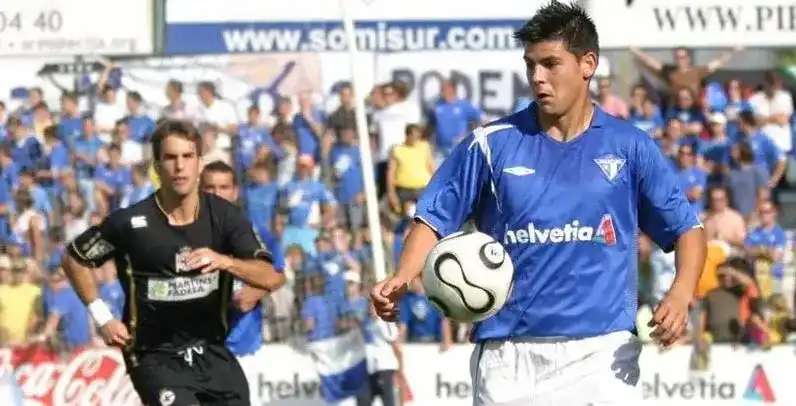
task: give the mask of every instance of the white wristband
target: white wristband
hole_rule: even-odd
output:
[[[100,299],[96,299],[87,306],[87,308],[92,318],[97,325],[101,327],[114,319],[114,317],[110,309],[104,301]]]

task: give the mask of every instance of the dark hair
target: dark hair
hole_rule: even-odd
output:
[[[746,141],[742,141],[738,143],[738,154],[739,154],[738,158],[740,162],[745,163],[750,163],[754,162],[754,152],[750,144]]]
[[[422,131],[422,127],[420,125],[416,124],[407,124],[405,128],[405,135],[408,135],[415,131]]]
[[[139,175],[143,177],[147,177],[149,173],[150,167],[150,163],[147,161],[143,162],[140,162],[132,166],[132,172]]]
[[[6,122],[6,127],[12,127],[19,126],[23,125],[22,121],[20,117],[16,115],[9,117]]]
[[[42,101],[38,103],[32,107],[32,110],[48,110],[49,112],[49,108],[47,104],[47,103]]]
[[[174,79],[170,80],[169,80],[166,86],[175,90],[179,93],[183,93],[183,85],[181,81]]]
[[[191,141],[196,145],[197,153],[201,157],[203,147],[202,138],[195,127],[191,123],[177,120],[164,120],[158,124],[153,133],[151,139],[154,161],[160,161],[162,152],[162,145],[164,140],[170,136],[174,136]]]
[[[43,131],[43,136],[47,139],[51,139],[60,140],[61,138],[60,134],[61,132],[59,126],[53,125],[46,127]]]
[[[247,110],[247,113],[255,113],[259,114],[260,113],[260,109],[258,105],[254,104],[253,104],[249,106]]]
[[[538,10],[536,14],[522,27],[516,31],[513,36],[515,40],[525,45],[530,44],[536,44],[546,41],[559,40],[565,43],[570,51],[577,56],[581,56],[591,52],[599,57],[599,42],[597,30],[593,20],[589,16],[583,6],[575,4],[566,4],[555,0]]]
[[[758,123],[757,124],[757,119],[752,111],[748,110],[743,110],[738,114],[738,118],[741,123],[746,124],[753,127],[756,127]]]
[[[65,91],[67,92],[63,92],[61,96],[61,100],[64,101],[68,100],[77,103],[78,101],[78,93],[70,91]]]
[[[108,146],[108,152],[115,151],[121,153],[122,150],[121,145],[120,145],[117,143],[113,143]]]
[[[738,270],[745,273],[748,273],[750,268],[750,264],[745,258],[737,256],[733,256],[726,260],[722,265]]]
[[[143,99],[140,93],[136,91],[132,91],[127,93],[127,98],[130,100],[132,100],[138,103],[141,103]]]
[[[221,161],[214,161],[204,166],[200,180],[204,180],[204,173],[215,173],[230,174],[232,177],[232,181],[234,185],[238,185],[237,175],[234,169],[229,165]]]

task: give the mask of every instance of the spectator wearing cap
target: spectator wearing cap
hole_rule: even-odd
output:
[[[342,307],[342,312],[345,318],[350,323],[352,328],[363,328],[369,319],[369,303],[367,299],[363,294],[362,289],[362,280],[361,273],[356,270],[348,270],[344,272],[343,279],[345,283],[345,301]]]
[[[749,219],[756,207],[756,199],[762,190],[768,190],[767,178],[763,170],[754,164],[754,153],[750,144],[744,140],[734,145],[731,151],[733,161],[737,164],[726,174],[726,185],[731,192],[731,204],[745,219]]]
[[[731,156],[732,141],[727,135],[727,118],[722,112],[715,112],[710,114],[708,118],[710,139],[702,143],[700,152],[705,167],[708,171],[712,178],[716,178],[716,182],[721,182],[723,175],[729,168]]]
[[[641,103],[641,107],[637,113],[630,116],[629,121],[634,124],[634,126],[650,135],[652,138],[657,140],[661,138],[663,134],[663,128],[665,124],[662,116],[661,116],[658,108],[651,99],[646,98]]]
[[[183,94],[183,83],[177,80],[168,80],[165,89],[165,94],[168,101],[166,106],[161,110],[160,117],[172,120],[191,120],[189,108],[182,98]]]
[[[759,130],[758,122],[753,112],[747,111],[742,111],[739,115],[739,123],[740,137],[739,141],[745,141],[751,146],[754,156],[754,163],[758,167],[766,174],[768,187],[772,188],[778,184],[784,175],[786,168],[786,156],[774,142],[767,136]]]
[[[113,210],[117,209],[125,192],[132,185],[132,177],[130,168],[122,163],[122,148],[117,144],[112,144],[108,149],[108,163],[97,168],[95,172],[95,193],[94,197],[97,208],[101,213],[106,214]]]
[[[41,332],[33,339],[38,342],[50,341],[58,338],[67,349],[78,349],[90,345],[93,337],[91,324],[87,310],[61,269],[58,269],[50,275],[48,283],[51,292],[45,296],[44,306],[46,310],[44,325]]]
[[[767,299],[771,294],[782,291],[781,283],[784,273],[784,265],[783,261],[787,240],[784,229],[777,222],[777,208],[772,202],[765,202],[757,209],[761,224],[749,230],[744,243],[744,247],[749,259],[751,260],[762,299]]]
[[[36,306],[41,295],[41,288],[30,282],[24,260],[14,265],[8,255],[0,255],[0,345],[5,346],[23,344],[31,337],[36,320]]]
[[[486,122],[486,114],[468,100],[460,99],[457,94],[456,84],[449,78],[442,83],[438,100],[430,106],[426,113],[426,118],[429,128],[429,133],[433,134],[437,165],[441,163],[450,153],[454,145],[469,134],[472,125],[480,125]],[[420,120],[406,122],[406,124],[419,124]],[[392,140],[394,145],[400,144],[401,139]],[[411,115],[406,118],[411,119]]]
[[[298,100],[299,112],[294,115],[292,122],[293,127],[300,154],[304,154],[309,155],[318,160],[320,159],[320,140],[326,131],[325,126],[326,118],[321,110],[317,108],[313,105],[311,92],[303,91],[298,94]]]
[[[33,169],[40,158],[42,154],[42,149],[39,142],[23,124],[21,120],[17,117],[10,117],[7,123],[7,128],[10,135],[9,144],[10,150],[10,155],[14,163],[20,168]]]
[[[143,99],[140,93],[133,91],[127,93],[126,100],[127,115],[126,119],[129,127],[130,137],[133,141],[143,144],[147,143],[155,128],[155,124],[151,117],[145,114],[143,110]]]
[[[318,235],[318,231],[321,227],[331,225],[334,221],[336,200],[325,184],[312,178],[315,168],[315,160],[310,155],[301,155],[298,160],[297,171],[295,179],[284,186],[280,192],[280,205],[284,214],[279,221],[285,224],[282,236],[282,242],[283,248],[297,243],[307,252],[314,256],[315,248],[313,242]]]
[[[329,156],[335,188],[335,197],[340,206],[338,213],[342,220],[342,224],[346,224],[351,231],[359,230],[365,219],[365,202],[364,187],[362,175],[362,165],[356,132],[355,128],[339,128],[339,137],[330,151]]]
[[[111,63],[107,63],[99,79],[97,86],[99,93],[98,101],[94,109],[93,115],[95,122],[97,131],[100,139],[107,143],[112,142],[112,135],[118,121],[122,119],[126,114],[126,109],[122,100],[118,96],[118,88],[121,84],[118,75],[118,69]]]
[[[64,143],[71,148],[76,140],[81,136],[83,127],[82,118],[79,106],[78,94],[73,92],[66,92],[62,94],[60,101],[60,116],[58,122],[58,131]]]
[[[275,230],[274,224],[279,196],[279,186],[272,180],[271,169],[266,162],[256,162],[249,172],[249,177],[250,181],[244,190],[244,203],[251,222],[255,225],[271,232]]]
[[[761,132],[770,138],[780,151],[787,154],[793,149],[790,122],[794,112],[794,106],[791,94],[783,88],[782,80],[775,71],[770,71],[765,74],[762,90],[756,93],[748,100],[761,127]]]

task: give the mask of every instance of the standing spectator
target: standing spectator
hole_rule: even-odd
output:
[[[105,143],[99,138],[94,125],[93,117],[89,115],[85,115],[82,120],[82,133],[74,142],[72,152],[72,159],[74,166],[75,174],[86,202],[89,210],[93,211],[95,207],[93,198],[94,194],[94,176],[96,168],[103,163]]]
[[[618,96],[613,93],[611,78],[601,78],[598,82],[598,92],[597,101],[602,109],[611,115],[626,119],[630,118],[630,116],[627,104]]]
[[[756,207],[756,199],[762,190],[768,190],[767,179],[762,169],[754,165],[754,154],[750,145],[746,141],[741,141],[732,148],[732,158],[736,163],[735,167],[727,173],[726,184],[731,192],[732,200],[730,205],[741,214],[744,218],[749,219]]]
[[[679,166],[679,170],[678,175],[681,187],[686,194],[686,196],[694,209],[698,213],[703,212],[703,194],[707,185],[707,172],[702,168],[697,165],[697,155],[695,149],[690,145],[685,144],[680,147],[678,156]]]
[[[45,296],[45,306],[47,311],[43,329],[35,339],[37,341],[47,341],[58,338],[67,349],[78,349],[89,345],[92,341],[92,329],[89,318],[88,311],[67,279],[60,267],[50,277],[49,282],[51,293]]]
[[[744,98],[742,85],[739,79],[732,79],[727,82],[726,88],[727,100],[727,104],[724,109],[724,113],[730,123],[736,124],[739,117],[739,113],[742,111],[749,110],[750,108],[749,102]]]
[[[98,168],[95,172],[95,200],[101,213],[106,214],[118,208],[125,191],[132,184],[131,171],[129,167],[123,164],[122,159],[122,152],[119,144],[112,144],[108,149],[109,160],[107,164]]]
[[[376,171],[379,196],[386,194],[387,170],[390,152],[394,146],[402,143],[405,137],[405,130],[407,125],[420,123],[421,117],[419,110],[416,106],[406,100],[407,90],[406,85],[394,83],[383,86],[381,93],[384,97],[385,107],[373,113],[372,119],[377,133],[378,147],[377,162],[378,162]]]
[[[314,241],[318,235],[320,227],[327,226],[333,222],[336,205],[333,195],[323,183],[312,178],[314,171],[315,163],[313,157],[303,154],[298,160],[298,167],[296,179],[286,184],[280,192],[281,196],[281,205],[285,211],[284,219],[286,223],[282,235],[282,244],[284,248],[296,243],[313,256],[315,251]]]
[[[107,304],[115,318],[121,320],[125,304],[125,293],[116,275],[115,263],[108,262],[94,269],[94,277],[98,287],[99,297]]]
[[[69,152],[67,148],[62,142],[58,133],[58,127],[54,126],[50,126],[44,130],[44,141],[42,145],[42,155],[37,166],[37,179],[39,183],[48,193],[51,198],[55,197],[57,189],[57,182],[60,177],[60,172],[70,167],[69,156]]]
[[[755,165],[761,169],[765,174],[767,178],[767,186],[772,189],[778,184],[784,175],[786,168],[786,157],[775,143],[767,136],[759,130],[757,119],[752,112],[746,111],[742,111],[739,115],[739,120],[740,140],[747,142],[751,146],[754,156]]]
[[[400,369],[401,361],[401,348],[398,341],[399,333],[393,323],[388,323],[378,318],[373,307],[369,306],[365,309],[368,313],[363,331],[365,339],[365,349],[369,376],[367,386],[357,395],[357,406],[371,406],[374,399],[378,397],[381,401],[382,406],[396,406],[395,395],[396,373],[403,382],[403,375]]]
[[[76,140],[81,136],[83,125],[79,105],[78,94],[73,92],[66,92],[61,96],[60,105],[60,116],[58,124],[58,132],[62,141],[71,148]]]
[[[15,199],[16,213],[13,228],[13,233],[17,235],[22,241],[26,251],[30,252],[37,261],[43,262],[45,258],[46,246],[45,238],[48,222],[45,214],[35,209],[30,193],[26,190],[18,190],[15,194]]]
[[[220,133],[229,134],[235,134],[237,129],[238,121],[237,114],[232,106],[220,99],[215,85],[211,82],[201,82],[198,86],[198,94],[199,102],[190,116],[198,124],[206,123],[214,125]]]
[[[117,121],[113,133],[113,143],[119,146],[121,150],[121,162],[126,166],[131,166],[139,163],[144,160],[144,147],[142,143],[131,138],[131,132],[130,119],[126,117]]]
[[[720,186],[712,188],[708,192],[708,209],[704,221],[705,232],[709,240],[714,239],[724,241],[735,247],[742,247],[746,234],[746,230],[743,217],[735,210],[730,207],[729,200],[729,194],[726,188]]]
[[[8,189],[9,190],[13,190],[18,183],[19,174],[22,168],[18,163],[14,161],[11,150],[12,148],[9,143],[0,144],[0,169],[2,172],[2,180]]]
[[[765,300],[775,292],[782,292],[781,281],[784,274],[784,267],[783,260],[787,242],[785,232],[782,227],[777,224],[777,210],[773,203],[767,202],[759,206],[760,225],[750,230],[745,241],[745,249],[752,262],[761,297]]]
[[[696,100],[696,94],[688,88],[682,88],[676,91],[676,97],[674,105],[666,111],[668,119],[676,118],[684,124],[684,131],[686,135],[698,138],[704,129],[705,119],[704,115]]]
[[[42,102],[33,107],[33,122],[31,126],[33,133],[37,139],[41,142],[43,141],[44,132],[46,128],[50,127],[54,124],[52,115],[46,103]]]
[[[279,194],[279,186],[273,181],[269,166],[264,162],[258,162],[251,168],[249,177],[250,183],[244,188],[244,200],[249,219],[256,227],[260,227],[271,233],[274,229],[274,224]]]
[[[13,197],[9,188],[5,182],[0,181],[0,244],[4,243],[9,238],[11,217],[13,204]]]
[[[365,214],[365,199],[362,172],[362,165],[356,132],[355,128],[339,128],[339,139],[332,148],[329,156],[335,183],[335,197],[340,206],[338,214],[343,218],[343,223],[347,225],[352,232],[359,229],[364,222]]]
[[[167,105],[161,110],[160,117],[172,120],[191,120],[187,105],[182,99],[183,91],[183,83],[177,80],[169,80],[165,88],[165,94],[168,101]]]
[[[457,97],[456,83],[449,79],[442,82],[439,100],[431,106],[427,113],[428,130],[433,136],[437,165],[441,164],[444,159],[449,155],[453,147],[462,139],[468,135],[472,124],[479,125],[486,122],[486,114],[467,100]],[[419,120],[406,122],[406,124],[420,124]],[[398,145],[400,141],[397,139],[389,141],[394,145]]]
[[[704,79],[717,71],[727,63],[734,55],[743,48],[737,47],[702,66],[694,66],[690,49],[681,47],[674,50],[674,65],[666,65],[653,57],[635,49],[630,50],[640,64],[651,73],[662,80],[667,86],[666,90],[668,97],[668,102],[670,106],[674,103],[678,90],[682,88],[688,88],[693,95],[699,94]]]
[[[91,211],[89,211],[84,197],[78,191],[71,191],[67,193],[67,201],[66,210],[62,217],[64,231],[65,237],[65,241],[71,241],[87,229],[88,230]]]
[[[112,80],[111,76],[119,70],[112,64],[108,62],[105,66],[97,85],[99,92],[99,99],[93,114],[99,138],[108,143],[112,142],[112,135],[118,121],[124,118],[126,111],[125,104],[119,101],[117,88],[120,84],[116,78]]]
[[[663,119],[659,112],[658,108],[651,99],[646,98],[641,104],[638,114],[631,115],[629,119],[636,127],[647,133],[652,137],[659,140],[663,134],[663,128],[665,124]]]
[[[362,279],[359,271],[350,270],[343,273],[343,279],[345,283],[345,301],[341,308],[343,313],[344,319],[350,323],[350,328],[364,328],[369,318],[369,303],[367,297],[364,296],[362,290]]]
[[[127,116],[126,119],[129,130],[131,140],[143,144],[147,143],[155,128],[155,123],[148,115],[144,114],[142,107],[143,99],[139,92],[128,92],[126,99]]]
[[[702,143],[701,152],[703,162],[711,177],[716,179],[717,183],[720,183],[723,176],[729,168],[731,153],[732,142],[727,135],[727,118],[723,113],[715,112],[710,115],[708,120],[710,125],[709,131],[710,135],[710,139]]]
[[[312,342],[334,337],[338,328],[337,323],[339,319],[340,311],[338,303],[329,300],[324,295],[324,279],[322,274],[311,274],[305,278],[304,286],[305,288],[305,296],[302,301],[301,312],[302,326],[307,335],[306,338],[308,342]]]
[[[321,110],[313,106],[310,93],[305,91],[300,93],[298,99],[299,111],[293,118],[292,123],[300,155],[308,155],[319,161],[320,157],[320,138],[324,135],[325,131],[324,124],[326,120]]]
[[[261,113],[259,107],[255,105],[251,105],[247,110],[247,121],[238,126],[237,137],[233,143],[233,160],[235,165],[236,173],[241,179],[247,179],[248,172],[255,160],[257,150],[267,139],[271,139],[272,147],[276,147],[266,128],[260,123],[261,119]]]
[[[150,167],[148,163],[141,163],[136,165],[132,168],[131,175],[132,185],[124,193],[122,200],[120,204],[120,208],[125,208],[135,204],[145,199],[156,191],[156,190],[149,177],[149,169]]]
[[[345,83],[340,86],[338,91],[340,106],[329,115],[327,123],[327,127],[334,133],[335,137],[339,140],[341,130],[345,129],[356,128],[356,123],[355,104],[353,92],[350,83]]]
[[[15,117],[11,117],[7,123],[7,128],[10,135],[10,155],[13,161],[18,168],[33,169],[41,157],[42,151],[39,141],[32,135],[19,118]]]
[[[41,295],[41,288],[30,282],[23,262],[13,266],[11,259],[5,255],[0,255],[0,346],[4,347],[23,344],[30,339],[36,319],[36,305]]]
[[[405,130],[405,138],[403,143],[393,147],[390,153],[387,176],[388,200],[392,210],[396,213],[400,213],[404,201],[417,201],[430,180],[434,171],[434,160],[428,143],[421,139],[421,130],[419,126],[409,124]]]
[[[231,165],[231,157],[226,148],[222,148],[218,141],[220,136],[218,128],[215,125],[207,123],[199,124],[198,130],[202,137],[203,145],[202,151],[203,151],[202,159],[205,164],[208,164],[216,161],[220,161],[227,165]]]
[[[410,283],[410,290],[403,296],[399,307],[400,313],[398,322],[400,341],[404,343],[441,343],[443,350],[447,350],[453,344],[450,322],[432,305],[424,294],[423,287],[418,279]]]
[[[43,187],[36,182],[35,174],[34,170],[27,169],[20,171],[18,184],[15,190],[16,192],[23,191],[27,192],[32,200],[33,208],[43,214],[47,220],[52,220],[54,217],[54,211],[47,192]],[[17,207],[17,214],[21,213],[19,207]]]
[[[790,93],[783,89],[782,81],[775,71],[770,71],[765,74],[763,90],[754,94],[749,101],[755,116],[761,125],[761,132],[771,139],[783,154],[788,154],[792,149],[792,137],[790,125],[790,121],[794,111],[793,99]]]

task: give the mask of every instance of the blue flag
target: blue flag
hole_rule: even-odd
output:
[[[354,329],[342,334],[326,339],[314,341],[307,345],[319,375],[321,395],[326,402],[335,403],[356,396],[358,392],[362,390],[367,381],[368,374],[367,370],[364,339],[360,330]]]

